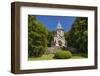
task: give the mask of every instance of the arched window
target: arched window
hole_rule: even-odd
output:
[[[58,42],[59,46],[62,46],[62,41],[60,39]]]

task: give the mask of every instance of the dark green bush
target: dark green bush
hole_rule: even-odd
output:
[[[54,58],[57,59],[68,59],[72,57],[72,53],[69,51],[60,51],[56,53],[55,52]]]
[[[86,53],[81,53],[80,55],[86,58],[88,57],[88,54]]]
[[[29,50],[28,52],[29,56],[38,57],[42,56],[44,54],[45,50],[42,46],[37,46],[39,47],[33,47],[34,50]]]

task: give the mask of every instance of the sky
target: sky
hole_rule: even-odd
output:
[[[36,18],[39,22],[43,24],[49,31],[53,31],[56,30],[58,22],[60,22],[60,23],[62,26],[65,32],[68,32],[66,31],[70,30],[71,27],[76,18],[77,17],[71,16],[49,16],[41,15],[37,15]]]

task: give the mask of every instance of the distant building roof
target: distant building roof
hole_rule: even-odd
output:
[[[57,25],[57,29],[63,29],[62,24],[61,26],[60,20]]]

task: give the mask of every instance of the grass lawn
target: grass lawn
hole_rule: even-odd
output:
[[[72,59],[77,59],[84,58],[86,57],[78,56],[72,56],[71,60]]]
[[[40,57],[29,57],[28,60],[52,60],[54,55],[55,54],[47,54],[49,55],[44,55]]]
[[[36,60],[53,60],[54,59],[53,56],[55,55],[51,54],[47,54],[49,55],[44,55],[40,57],[29,57],[28,59],[29,61]],[[79,54],[75,54],[72,56],[73,57],[69,59],[76,59],[85,58],[87,57],[84,57]]]

